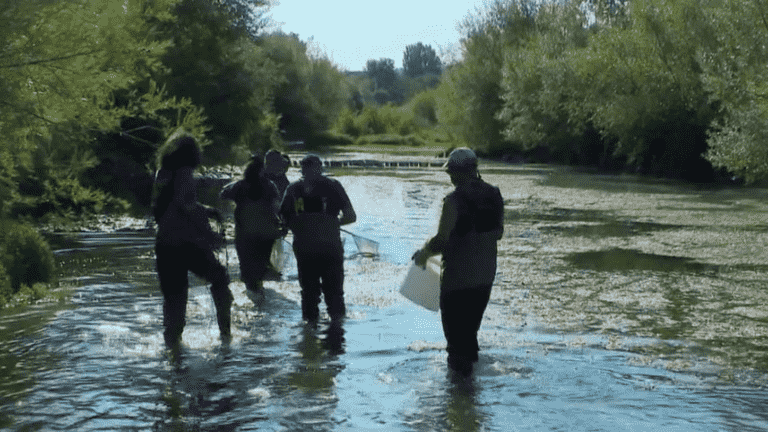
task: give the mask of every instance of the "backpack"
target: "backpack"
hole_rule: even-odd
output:
[[[235,215],[237,224],[237,232],[242,235],[259,237],[264,238],[278,238],[282,236],[280,228],[280,221],[278,217],[273,211],[272,204],[268,198],[263,197],[257,200],[253,200],[249,198],[244,198],[238,202]]]

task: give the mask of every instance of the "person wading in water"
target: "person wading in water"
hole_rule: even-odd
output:
[[[340,182],[322,175],[322,162],[317,155],[309,155],[301,160],[302,178],[288,186],[283,199],[280,212],[294,236],[293,249],[297,262],[299,281],[301,288],[303,318],[309,322],[316,322],[319,317],[319,305],[322,293],[333,325],[339,324],[344,317],[346,312],[343,295],[344,265],[343,245],[341,239],[340,226],[356,222],[356,214],[346,192]]]
[[[487,306],[496,272],[497,242],[503,236],[503,200],[498,188],[483,181],[478,172],[478,159],[470,148],[460,148],[452,151],[444,167],[456,189],[444,198],[438,233],[413,255],[416,264],[425,267],[428,257],[442,253],[442,271],[440,285],[440,307],[443,330],[447,341],[448,363],[449,367],[463,376],[469,376],[472,372],[474,363],[478,361],[479,346],[477,336],[484,312]]]
[[[275,240],[283,235],[282,225],[278,215],[280,200],[279,193],[274,183],[263,176],[264,163],[261,155],[255,155],[245,169],[243,179],[229,184],[224,187],[221,193],[222,198],[235,201],[235,244],[240,264],[241,279],[245,284],[247,290],[257,296],[256,304],[262,303],[264,298],[263,287],[263,281],[268,270],[274,271],[270,263],[270,258]]]
[[[167,346],[172,349],[178,348],[186,322],[186,310],[188,295],[188,270],[212,283],[211,292],[216,310],[219,330],[222,341],[229,342],[231,338],[230,320],[233,297],[229,287],[229,278],[226,269],[216,258],[213,252],[223,244],[223,238],[211,229],[208,218],[215,217],[221,222],[221,215],[217,210],[198,203],[193,172],[201,163],[201,150],[193,137],[180,130],[173,134],[158,151],[158,166],[153,187],[152,204],[154,216],[158,226],[156,238],[156,264],[160,287],[164,298],[163,309],[164,339]]]
[[[286,174],[290,165],[290,158],[276,150],[269,150],[265,156],[264,176],[273,182],[277,187],[279,196],[282,199],[286,189],[290,182],[289,181]]]

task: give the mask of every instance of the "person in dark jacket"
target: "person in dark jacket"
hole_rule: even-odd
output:
[[[270,259],[274,242],[278,238],[282,236],[281,225],[278,214],[280,202],[279,192],[273,182],[264,177],[263,172],[264,162],[262,156],[255,154],[245,170],[243,179],[229,184],[224,187],[221,193],[222,198],[235,201],[235,244],[240,264],[241,279],[245,284],[247,289],[258,297],[257,302],[263,300],[263,282],[266,272],[271,268]]]
[[[212,216],[222,220],[218,211],[198,203],[193,171],[201,162],[201,151],[195,139],[183,131],[179,131],[170,137],[158,152],[158,170],[155,177],[152,200],[153,213],[158,226],[156,238],[156,263],[160,286],[164,298],[163,307],[164,338],[167,346],[172,349],[179,346],[186,320],[186,307],[188,296],[188,270],[212,283],[211,292],[216,310],[219,329],[222,340],[226,342],[231,339],[230,320],[233,297],[229,288],[229,278],[225,267],[215,258],[214,251],[222,245],[222,237],[211,229],[208,218]]]
[[[476,155],[469,147],[452,150],[445,167],[456,189],[444,198],[438,231],[413,257],[417,265],[424,267],[428,257],[442,253],[442,264],[440,306],[443,329],[447,341],[448,363],[450,368],[465,376],[471,375],[474,363],[478,360],[479,347],[477,337],[484,312],[487,306],[496,272],[497,242],[503,236],[503,200],[498,188],[483,181],[478,172]]]
[[[297,262],[299,281],[302,291],[302,308],[303,318],[310,323],[319,319],[319,304],[322,293],[332,322],[337,324],[344,318],[346,311],[343,295],[344,261],[340,227],[356,221],[356,213],[341,183],[322,174],[322,163],[317,155],[309,155],[301,160],[302,178],[288,186],[284,195],[280,212],[288,227],[293,233],[293,250]]]

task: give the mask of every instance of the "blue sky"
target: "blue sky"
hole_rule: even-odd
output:
[[[446,0],[442,1],[428,0],[388,0],[371,2],[366,0],[280,0],[268,11],[271,18],[285,33],[297,33],[302,40],[306,41],[312,38],[312,49],[327,55],[339,68],[351,71],[363,70],[368,59],[390,58],[394,60],[396,69],[402,67],[402,57],[406,46],[420,42],[432,46],[439,55],[444,50],[460,52],[458,43],[461,36],[457,26],[469,13],[475,13],[476,6],[482,6],[484,0]]]

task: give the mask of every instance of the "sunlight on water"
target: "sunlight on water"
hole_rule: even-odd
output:
[[[382,172],[339,176],[360,217],[348,230],[380,243],[380,257],[360,256],[351,237],[345,240],[345,297],[349,312],[342,329],[330,326],[325,311],[318,325],[302,324],[297,273],[288,244],[282,282],[265,282],[265,304],[257,308],[241,283],[234,245],[218,255],[233,276],[233,342],[220,342],[213,304],[206,283],[192,277],[181,351],[167,352],[162,339],[162,297],[157,289],[151,236],[145,233],[90,233],[57,240],[63,283],[72,289],[71,306],[46,305],[0,314],[0,430],[337,431],[631,430],[756,431],[768,429],[765,388],[768,303],[764,288],[768,257],[767,200],[737,191],[697,191],[682,185],[587,175],[544,168],[498,168],[484,178],[501,187],[505,200],[505,235],[500,244],[499,272],[479,336],[482,352],[471,381],[456,380],[448,371],[440,315],[412,304],[398,293],[413,252],[434,232],[442,198],[451,188],[442,171],[410,170],[407,178]]]

